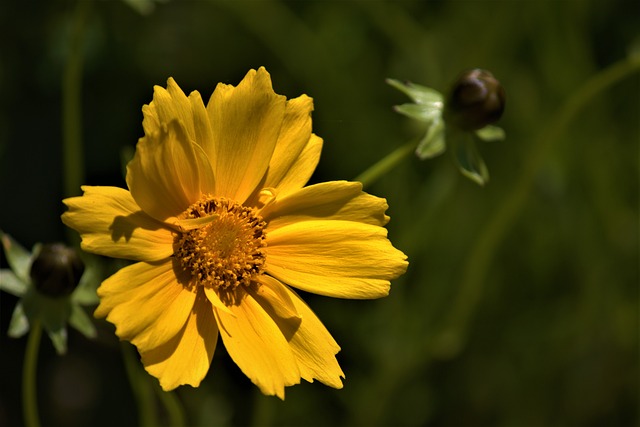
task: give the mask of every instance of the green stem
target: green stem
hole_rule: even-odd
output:
[[[36,374],[39,346],[41,339],[42,331],[42,327],[39,319],[32,322],[25,353],[22,382],[23,380],[23,409],[25,424],[28,427],[40,427],[37,404],[37,399]]]
[[[122,342],[121,347],[126,370],[137,405],[139,413],[139,424],[143,427],[153,427],[158,425],[155,409],[153,394],[153,390],[145,374],[140,371],[140,363],[133,347],[129,344]]]
[[[186,425],[186,416],[182,404],[174,392],[165,392],[158,384],[155,388],[157,394],[168,415],[169,425],[173,427],[181,427]]]
[[[74,24],[71,36],[69,53],[63,73],[62,88],[63,162],[64,178],[63,189],[65,197],[77,195],[84,180],[83,151],[81,129],[82,116],[81,102],[83,58],[83,45],[85,38],[86,23],[91,0],[78,0],[74,14]]]
[[[377,162],[355,178],[354,181],[358,181],[362,183],[364,188],[365,187],[369,186],[400,163],[404,158],[413,153],[417,146],[417,142],[412,141],[399,147]]]
[[[487,225],[483,229],[472,249],[464,269],[459,291],[450,311],[442,332],[434,344],[436,348],[440,345],[446,347],[453,345],[450,350],[455,353],[464,340],[464,332],[481,298],[485,278],[499,244],[512,226],[526,202],[537,173],[547,157],[550,150],[575,116],[597,95],[633,73],[640,70],[640,57],[632,57],[616,63],[594,76],[569,98],[552,120],[547,128],[539,134],[537,139],[532,145],[534,149],[516,183],[501,205],[492,214]],[[446,349],[440,348],[444,353],[450,353]]]

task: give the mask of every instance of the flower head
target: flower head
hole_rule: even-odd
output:
[[[284,387],[313,379],[339,389],[344,375],[335,357],[340,348],[320,321],[292,288],[334,297],[367,299],[388,295],[390,282],[407,268],[406,256],[390,244],[384,225],[388,222],[386,201],[362,192],[360,183],[340,181],[305,186],[319,161],[322,139],[311,133],[312,99],[304,95],[290,100],[273,92],[269,74],[262,68],[250,71],[237,87],[219,83],[206,106],[197,91],[187,97],[172,78],[165,89],[156,86],[152,103],[143,107],[145,136],[139,140],[134,158],[127,167],[127,189],[83,186],[84,196],[64,200],[69,209],[61,219],[82,234],[82,247],[90,252],[137,261],[104,281],[98,290],[100,302],[95,314],[116,325],[116,335],[136,345],[147,371],[159,379],[165,391],[186,383],[197,387],[208,371],[219,334],[236,365],[266,394],[284,397]]]

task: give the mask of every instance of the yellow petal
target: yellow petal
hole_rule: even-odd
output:
[[[241,203],[251,194],[264,176],[272,156],[282,124],[285,110],[286,101],[285,97],[277,95],[273,92],[270,76],[263,67],[257,71],[251,70],[237,87],[221,84],[217,86],[207,106],[213,137],[215,152],[209,155],[213,163],[216,176],[216,195],[233,199]]]
[[[262,276],[261,281],[263,285],[259,289],[263,291],[266,298],[274,298],[270,295],[277,295],[279,301],[287,301],[285,306],[292,306],[287,310],[294,310],[301,319],[301,323],[289,341],[290,346],[296,358],[300,371],[301,377],[310,382],[316,379],[329,386],[336,388],[342,388],[341,376],[344,379],[344,374],[337,361],[335,355],[341,350],[331,335],[313,312],[297,294],[277,280],[268,276]]]
[[[176,121],[172,121],[157,133],[145,136],[139,140],[134,158],[127,167],[127,183],[133,197],[139,206],[149,215],[159,220],[163,220],[181,213],[193,203],[199,199],[202,193],[211,193],[214,189],[213,174],[208,159],[201,147],[190,141],[182,125]]]
[[[143,113],[145,117],[143,121],[143,126],[145,133],[150,134],[156,133],[161,130],[162,125],[166,125],[172,121],[180,121],[184,126],[188,136],[194,141],[193,117],[189,100],[173,78],[169,78],[167,82],[167,89],[160,86],[154,86],[154,90],[153,99],[148,108],[143,108]],[[157,119],[158,127],[153,126],[153,120],[150,119]],[[148,114],[150,121],[145,123]]]
[[[408,264],[404,254],[393,247],[387,238],[387,230],[381,227],[357,222],[319,220],[298,222],[267,232],[267,256],[265,270],[268,274],[291,286],[314,293],[335,297],[361,299],[378,298],[388,294],[390,285],[389,281],[404,273]]]
[[[291,297],[291,293],[276,279],[266,275],[262,275],[259,279],[260,283],[264,285],[254,290],[250,290],[255,299],[259,301],[267,311],[272,311],[271,317],[275,320],[282,319],[283,324],[287,323],[289,328],[293,328],[293,334],[299,325],[301,318]]]
[[[317,166],[320,158],[323,142],[322,138],[312,134],[305,147],[291,167],[289,167],[284,175],[277,185],[278,194],[282,196],[302,188],[308,181],[311,177]]]
[[[214,308],[222,310],[231,315],[234,316],[233,312],[229,308],[221,299],[217,291],[211,288],[206,287],[204,290],[205,295]]]
[[[199,291],[193,309],[189,315],[185,325],[174,338],[160,346],[141,353],[143,363],[147,372],[159,379],[161,387],[166,391],[171,390],[181,385],[190,385],[196,388],[208,372],[215,349],[218,335],[218,328],[213,313],[213,308],[201,291]]]
[[[116,326],[116,334],[122,339],[130,341],[143,351],[160,346],[176,336],[185,324],[186,320],[193,308],[196,294],[178,281],[171,260],[160,264],[138,263],[123,268],[103,282],[97,291],[101,301],[95,312],[95,317],[104,317]]]
[[[287,101],[284,118],[276,146],[267,171],[263,187],[277,187],[292,166],[296,161],[308,143],[311,136],[311,113],[313,109],[313,100],[305,95]]]
[[[215,148],[211,126],[206,108],[199,92],[195,91],[189,95],[189,101],[191,105],[191,111],[193,115],[193,121],[195,141],[203,150],[205,154],[209,159],[209,163],[214,166],[215,162]]]
[[[334,181],[313,185],[303,188],[284,197],[279,197],[261,211],[262,217],[268,222],[270,230],[301,221],[317,219],[324,219],[354,221],[375,225],[385,225],[390,218],[384,213],[388,207],[385,199],[376,197],[363,192],[361,183],[356,182]]]
[[[169,257],[173,252],[172,244],[173,238],[171,231],[166,225],[145,214],[135,202],[129,191],[115,187],[101,187],[83,186],[84,196],[69,198],[63,201],[70,209],[62,215],[62,221],[68,226],[78,231],[82,238],[82,247],[85,251],[112,257],[130,259],[138,261],[157,261]]]
[[[195,142],[202,146],[201,141],[211,139],[211,132],[208,118],[204,104],[200,95],[197,91],[192,92],[188,98],[173,78],[168,78],[166,89],[160,86],[154,86],[154,94],[152,102],[148,105],[143,106],[143,126],[146,135],[154,134],[160,131],[162,126],[167,125],[174,120],[182,123],[189,138]]]
[[[284,387],[300,383],[300,373],[294,356],[288,342],[283,332],[272,317],[275,313],[275,309],[266,305],[261,305],[251,293],[245,293],[238,304],[229,306],[233,316],[221,310],[214,309],[220,332],[225,346],[229,354],[245,375],[267,395],[276,395],[284,400]],[[294,319],[292,325],[284,333],[292,334],[298,319]]]
[[[299,155],[294,160],[293,164],[289,165],[282,176],[277,183],[273,182],[271,183],[277,186],[273,187],[269,186],[266,180],[261,184],[245,203],[248,206],[253,206],[262,207],[277,197],[281,198],[299,190],[306,184],[312,175],[319,161],[322,148],[322,139],[312,134],[308,141]],[[271,165],[270,167],[267,173],[271,170]]]

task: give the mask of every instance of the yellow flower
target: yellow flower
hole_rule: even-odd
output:
[[[64,223],[81,233],[84,251],[137,261],[105,280],[97,291],[101,302],[94,314],[114,324],[119,337],[137,346],[146,370],[167,390],[186,384],[198,386],[208,371],[219,334],[233,360],[263,393],[284,398],[284,387],[316,379],[329,386],[341,389],[344,375],[335,357],[340,348],[324,326],[292,288],[334,297],[368,299],[388,295],[390,282],[407,270],[406,256],[391,245],[384,226],[388,221],[386,200],[364,193],[359,183],[338,181],[304,187],[318,163],[323,140],[311,133],[312,99],[304,95],[290,100],[274,93],[266,69],[251,70],[237,87],[219,83],[206,107],[197,91],[187,97],[171,78],[166,89],[156,86],[151,104],[143,106],[144,137],[139,140],[135,156],[127,168],[127,189],[84,186],[84,196],[64,200],[69,209],[61,216]]]

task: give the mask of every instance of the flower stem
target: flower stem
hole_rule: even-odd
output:
[[[140,371],[139,362],[135,352],[132,346],[123,342],[121,346],[125,367],[137,405],[139,413],[139,425],[143,427],[152,427],[158,425],[155,408],[153,394],[153,389],[147,380]]]
[[[23,375],[22,377],[23,387],[22,391],[24,420],[27,427],[40,427],[37,404],[37,398],[36,375],[39,345],[42,333],[42,327],[39,319],[32,322],[27,344],[25,351],[25,356],[23,368]]]
[[[548,155],[549,151],[575,116],[597,95],[633,73],[640,71],[640,57],[630,57],[614,64],[594,76],[573,94],[553,117],[548,127],[543,130],[532,145],[534,149],[510,193],[502,199],[502,204],[496,209],[476,240],[464,269],[459,291],[445,322],[445,326],[433,345],[454,346],[449,350],[455,353],[464,339],[465,330],[481,298],[484,280],[499,244],[515,221],[526,202],[537,173]],[[436,352],[441,351],[449,353],[448,349],[436,348]]]
[[[417,141],[412,141],[399,147],[371,166],[355,178],[354,181],[358,181],[362,183],[363,187],[369,186],[400,163],[403,159],[413,152],[417,146]]]
[[[181,427],[186,425],[186,418],[182,404],[174,392],[162,390],[158,383],[155,388],[157,394],[168,415],[169,425],[173,427]]]
[[[83,45],[85,38],[86,23],[91,0],[78,0],[74,14],[74,23],[72,31],[69,52],[63,74],[62,87],[62,111],[64,183],[63,188],[65,196],[77,195],[84,180],[83,152],[81,132],[81,103],[83,56]]]

